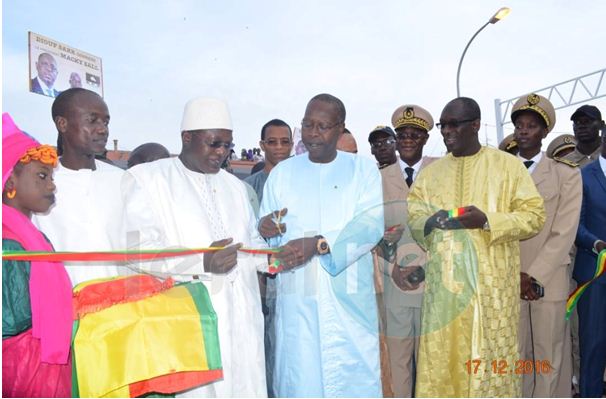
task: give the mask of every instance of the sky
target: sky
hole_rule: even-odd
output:
[[[109,145],[116,139],[120,150],[130,150],[144,142],[159,142],[176,154],[181,148],[179,128],[184,105],[189,99],[200,96],[226,99],[233,117],[235,152],[258,145],[261,126],[270,119],[281,118],[294,127],[299,126],[308,100],[318,93],[332,93],[344,102],[347,112],[346,125],[356,137],[360,153],[369,156],[368,134],[375,126],[390,124],[391,115],[399,105],[415,103],[429,110],[437,122],[443,106],[456,96],[456,70],[462,51],[473,34],[503,5],[512,8],[509,17],[483,30],[472,43],[464,59],[460,77],[461,94],[476,99],[482,108],[481,142],[497,146],[494,99],[509,99],[573,78],[606,68],[606,35],[603,18],[606,13],[604,0],[520,0],[426,1],[410,0],[343,1],[313,0],[297,1],[275,0],[238,1],[174,0],[107,0],[103,2],[4,0],[2,6],[2,111],[10,113],[21,128],[46,143],[56,143],[56,131],[49,112],[53,99],[28,92],[28,30],[103,58],[104,97],[111,115]],[[556,126],[544,142],[544,148],[557,134],[573,132],[569,117],[579,105],[558,110]],[[426,154],[439,156],[446,152],[439,132],[435,127],[425,148]],[[589,102],[606,114],[606,96]],[[606,95],[606,76],[598,94]],[[514,131],[508,123],[505,134]]]

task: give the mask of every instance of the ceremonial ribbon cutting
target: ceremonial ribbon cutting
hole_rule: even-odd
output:
[[[606,397],[606,123],[597,102],[606,68],[545,87],[545,70],[557,77],[558,56],[540,56],[552,47],[596,59],[606,34],[593,22],[606,13],[606,5],[570,5],[578,27],[535,6],[536,22],[522,17],[509,29],[519,37],[507,45],[519,53],[508,68],[486,52],[501,67],[497,79],[487,66],[468,76],[468,89],[459,84],[463,59],[476,35],[511,12],[502,6],[466,43],[456,74],[456,98],[449,99],[441,76],[461,32],[466,37],[474,12],[444,5],[402,13],[400,2],[392,0],[367,7],[333,6],[330,10],[254,4],[237,8],[196,6],[177,0],[163,7],[133,8],[99,4],[94,17],[76,7],[32,7],[30,2],[9,1],[5,43],[12,66],[6,75],[6,101],[12,113],[2,113],[2,397],[60,398],[165,397],[219,398],[582,397]],[[368,14],[388,27],[431,22],[449,32],[447,40],[419,26],[395,58],[393,49],[402,47],[402,37],[396,32],[378,37],[366,19]],[[70,46],[100,13],[111,17],[108,25],[87,35],[87,49]],[[308,39],[327,20],[329,28],[356,7],[344,29],[324,29],[322,38]],[[295,34],[272,35],[280,21],[303,20]],[[287,66],[274,71],[250,62],[268,47],[275,48],[265,64]],[[31,31],[53,28],[65,20],[72,24],[55,39]],[[548,28],[566,24],[569,41],[549,40]],[[494,125],[482,106],[492,88],[512,93],[494,92]],[[350,56],[371,47],[377,57],[366,57],[352,72]],[[199,41],[200,34],[186,35],[195,25],[213,33],[213,41]],[[543,40],[540,48],[528,42],[528,22]],[[571,92],[552,101],[552,91],[570,86]],[[403,63],[421,48],[430,56]],[[111,40],[114,26],[125,27],[119,41]],[[539,59],[535,73],[518,66]],[[144,55],[127,66],[124,54]],[[381,87],[381,93],[368,96],[367,85]],[[292,63],[292,49],[306,61]],[[325,71],[341,71],[328,82]],[[484,97],[468,97],[480,87]],[[473,0],[479,13],[486,3]],[[244,70],[252,79],[238,79]]]

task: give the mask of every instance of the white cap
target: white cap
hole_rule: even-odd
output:
[[[215,129],[222,129],[233,130],[230,114],[226,103],[221,100],[213,98],[207,98],[199,97],[188,101],[184,110],[181,126],[181,132],[185,131]]]

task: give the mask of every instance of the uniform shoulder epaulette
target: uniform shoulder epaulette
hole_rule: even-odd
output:
[[[555,156],[554,155],[553,160],[557,162],[562,163],[571,167],[579,167],[580,164],[577,163],[560,157]]]
[[[505,150],[507,151],[512,149],[518,146],[517,142],[514,140],[512,140],[506,145]]]

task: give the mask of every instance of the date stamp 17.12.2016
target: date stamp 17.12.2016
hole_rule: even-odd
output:
[[[496,359],[488,361],[483,361],[480,359],[470,359],[464,363],[464,365],[468,374],[477,374],[482,372],[486,372],[496,374],[516,374],[520,375],[527,374],[547,374],[552,372],[552,368],[550,362],[547,360],[516,360],[513,364],[504,359]]]

